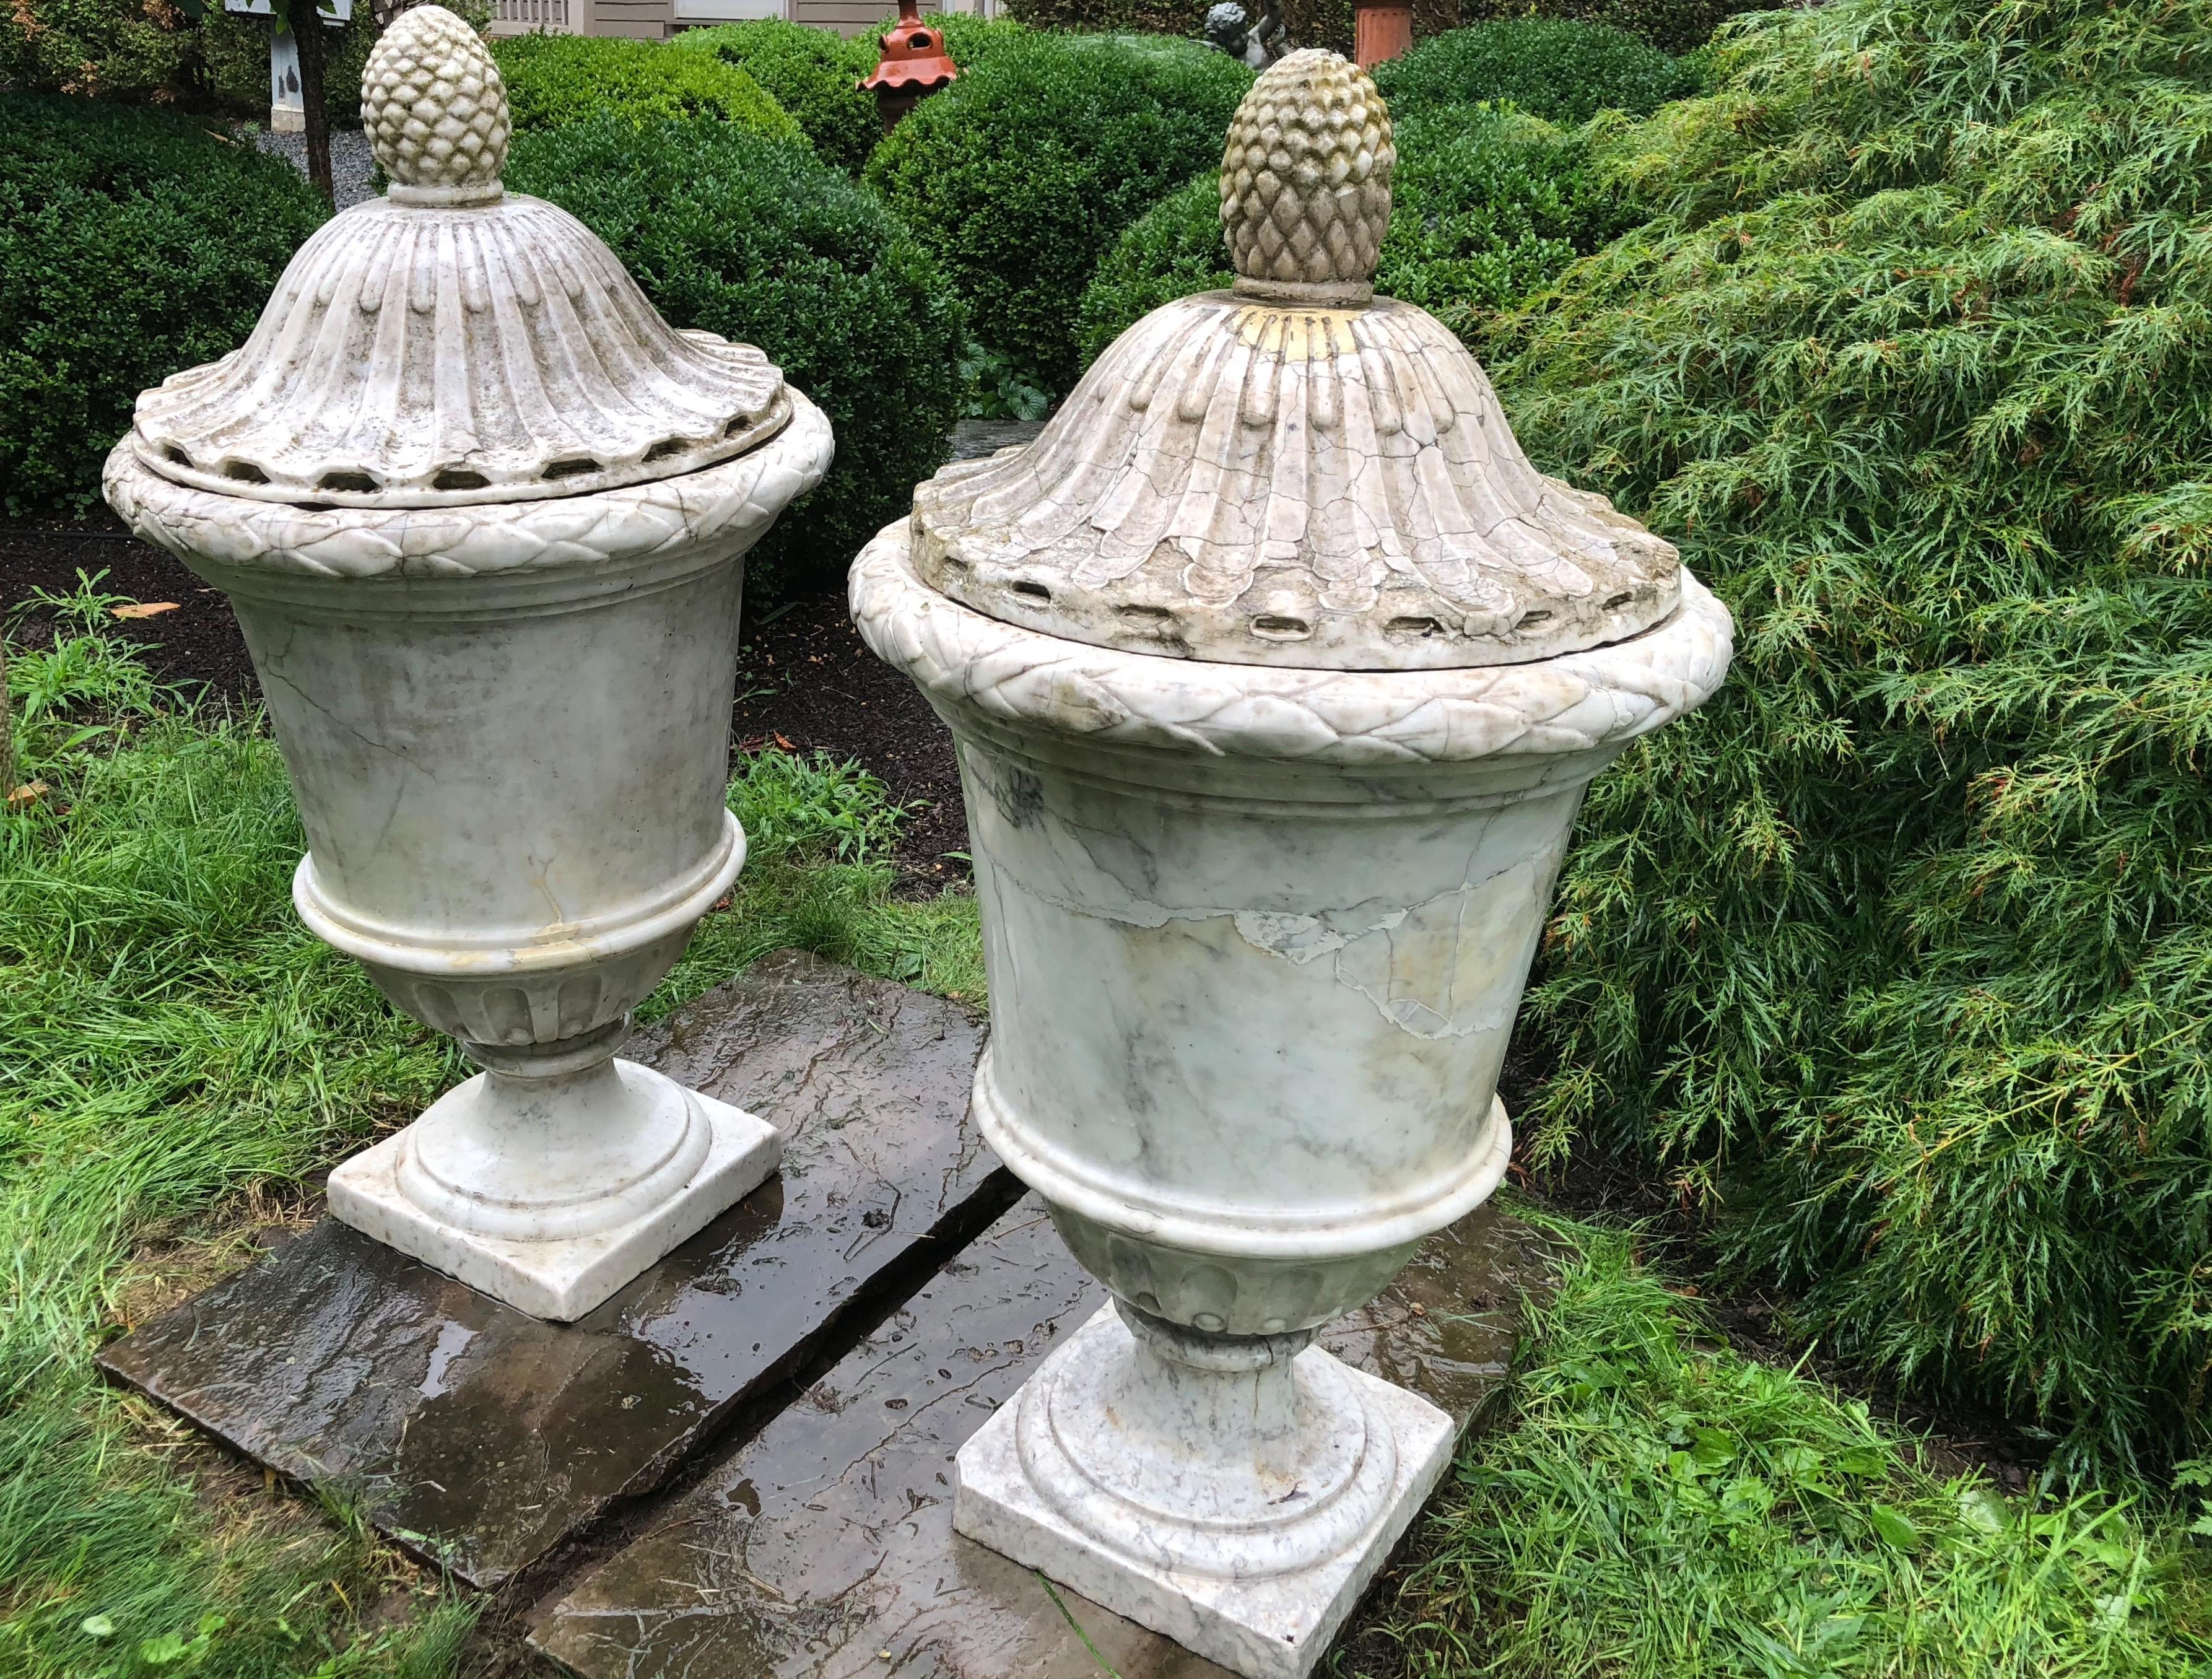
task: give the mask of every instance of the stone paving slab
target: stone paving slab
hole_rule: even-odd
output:
[[[479,1586],[497,1586],[624,1500],[650,1492],[749,1402],[762,1402],[857,1305],[908,1291],[1010,1202],[1018,1188],[976,1137],[966,1109],[983,1029],[960,1007],[793,952],[775,953],[640,1036],[625,1054],[775,1123],[787,1138],[782,1172],[599,1308],[571,1325],[535,1321],[327,1219],[270,1257],[104,1349],[102,1367],[286,1475],[342,1487],[361,1498],[378,1529]]]
[[[633,1541],[539,1618],[531,1644],[583,1679],[848,1679],[889,1673],[908,1679],[1097,1679],[1104,1664],[1125,1679],[1220,1679],[1223,1670],[1064,1588],[1058,1605],[1033,1573],[951,1531],[954,1455],[1063,1335],[1082,1324],[1105,1296],[1073,1262],[1035,1198],[1026,1196],[810,1390],[652,1518]],[[1524,1294],[1543,1284],[1542,1240],[1529,1228],[1486,1208],[1431,1240],[1389,1292],[1322,1335],[1331,1352],[1430,1397],[1463,1425],[1504,1372]]]

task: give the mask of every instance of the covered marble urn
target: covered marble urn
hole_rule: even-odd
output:
[[[453,13],[428,5],[404,14],[378,43],[364,72],[363,115],[391,190],[331,219],[297,253],[246,344],[146,393],[106,467],[106,496],[133,528],[228,594],[246,636],[311,843],[293,886],[298,911],[320,938],[361,961],[397,1007],[459,1042],[483,1071],[330,1177],[335,1216],[529,1313],[568,1319],[588,1310],[775,1171],[780,1145],[769,1125],[617,1057],[632,1014],[742,867],[745,837],[724,800],[744,554],[830,462],[829,423],[757,349],[667,326],[602,241],[560,208],[501,188],[509,120],[500,74],[477,35]]]
[[[871,648],[916,681],[957,735],[985,935],[994,1031],[973,1096],[983,1136],[1043,1200],[1072,1250],[1115,1297],[958,1454],[957,1529],[1243,1674],[1289,1676],[1310,1667],[1449,1461],[1453,1426],[1436,1407],[1309,1347],[1318,1328],[1379,1292],[1425,1239],[1488,1198],[1509,1161],[1510,1131],[1494,1086],[1570,830],[1586,784],[1626,746],[1712,694],[1730,657],[1729,616],[1651,532],[1529,465],[1474,359],[1429,314],[1371,290],[1395,161],[1388,113],[1369,77],[1333,53],[1300,51],[1263,74],[1235,118],[1221,178],[1222,216],[1239,281],[1152,313],[1103,354],[1034,443],[940,471],[854,564],[850,606]]]

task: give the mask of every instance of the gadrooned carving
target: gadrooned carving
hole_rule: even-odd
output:
[[[388,575],[415,577],[465,576],[635,559],[679,544],[742,536],[765,528],[787,504],[822,481],[835,452],[829,421],[809,400],[793,391],[790,425],[770,443],[738,459],[680,478],[563,499],[430,509],[322,510],[225,496],[174,483],[147,469],[126,439],[110,453],[103,478],[106,498],[141,538],[171,552],[244,568],[356,578]]]
[[[882,530],[862,551],[849,574],[849,606],[867,645],[937,699],[998,718],[1047,724],[1056,732],[1201,754],[1359,764],[1450,762],[1511,754],[1559,754],[1626,743],[1692,709],[1719,687],[1733,648],[1728,611],[1686,571],[1674,613],[1631,641],[1532,664],[1419,672],[1346,672],[1216,665],[1097,648],[988,617],[931,589],[915,575],[908,527],[902,522]]]

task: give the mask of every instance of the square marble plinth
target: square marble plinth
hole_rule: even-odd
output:
[[[1302,1679],[1318,1661],[1448,1466],[1457,1430],[1452,1417],[1413,1393],[1340,1362],[1373,1418],[1389,1427],[1395,1448],[1397,1474],[1386,1515],[1360,1544],[1321,1565],[1264,1579],[1245,1579],[1149,1566],[1103,1550],[1042,1497],[1023,1467],[1017,1443],[1018,1402],[1000,1408],[958,1452],[955,1524],[958,1532],[1076,1590],[1099,1603],[1249,1679]],[[1110,1304],[1052,1354],[1030,1380],[1044,1381],[1094,1337],[1129,1335]],[[1308,1348],[1297,1360],[1338,1362],[1320,1348]]]
[[[387,1537],[473,1586],[524,1592],[559,1569],[577,1536],[652,1493],[731,1427],[779,1405],[786,1384],[842,1349],[998,1217],[1019,1190],[978,1138],[967,1110],[982,1024],[963,1007],[790,951],[767,957],[632,1040],[635,1058],[692,1089],[769,1119],[786,1140],[781,1171],[583,1318],[566,1324],[528,1316],[327,1217],[237,1274],[102,1347],[101,1367],[285,1476],[342,1491]]]
[[[775,1172],[783,1148],[776,1128],[750,1113],[692,1091],[711,1130],[710,1147],[696,1174],[673,1197],[627,1223],[586,1236],[532,1241],[504,1239],[466,1231],[433,1217],[404,1195],[397,1179],[398,1170],[412,1125],[342,1163],[329,1176],[327,1192],[331,1214],[344,1224],[532,1316],[568,1323],[585,1315],[672,1249],[712,1222]]]
[[[1034,1197],[1026,1197],[778,1414],[631,1527],[627,1543],[572,1580],[560,1601],[531,1614],[530,1644],[580,1679],[1224,1679],[1215,1663],[953,1530],[955,1456],[1104,1302],[1103,1290],[1076,1265]],[[1465,1427],[1498,1391],[1526,1300],[1546,1293],[1552,1264],[1543,1236],[1486,1207],[1431,1239],[1378,1300],[1324,1329],[1320,1343],[1346,1363],[1413,1390]],[[1392,1670],[1390,1638],[1356,1616],[1339,1639],[1346,1673]]]

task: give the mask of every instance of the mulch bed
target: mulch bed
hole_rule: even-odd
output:
[[[852,626],[841,594],[776,603],[756,616],[748,602],[732,734],[738,751],[773,745],[857,761],[884,782],[894,800],[912,807],[895,856],[902,892],[929,892],[968,878],[964,818],[951,735],[908,679],[873,657]],[[35,605],[17,614],[36,589],[64,593],[76,588],[79,573],[100,577],[100,591],[143,602],[174,602],[179,610],[118,626],[125,638],[147,648],[146,662],[161,683],[201,687],[217,703],[253,704],[260,693],[238,625],[223,593],[204,584],[173,558],[118,530],[0,526],[0,605],[15,636],[33,645],[43,644],[57,628],[54,615]]]

